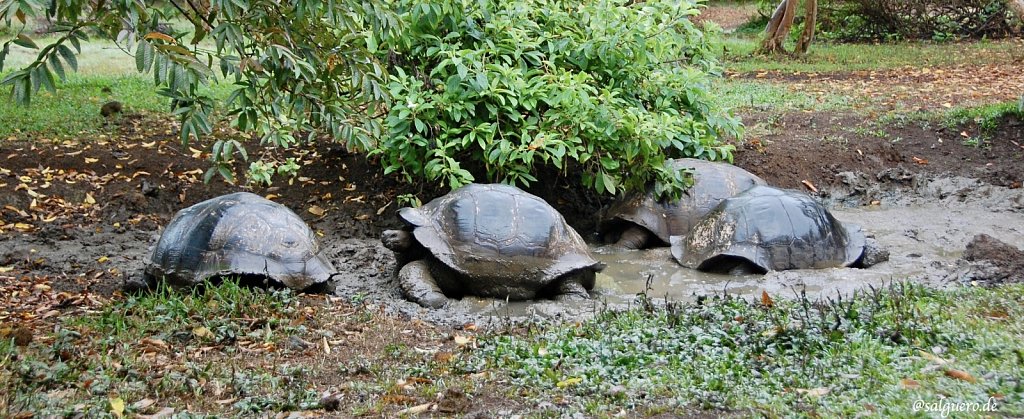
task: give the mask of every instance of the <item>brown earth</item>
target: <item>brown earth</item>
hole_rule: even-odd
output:
[[[335,144],[317,143],[306,152],[278,153],[277,158],[293,156],[306,163],[295,179],[280,179],[274,187],[232,185],[216,179],[205,185],[202,179],[207,163],[207,143],[181,147],[174,135],[174,124],[154,118],[128,117],[116,133],[91,141],[9,140],[0,143],[0,243],[0,275],[9,278],[26,275],[66,278],[58,286],[69,292],[87,288],[108,296],[116,289],[129,266],[137,267],[145,255],[127,242],[153,243],[158,230],[178,209],[227,192],[246,189],[289,205],[329,241],[376,238],[382,230],[396,225],[397,196],[412,192],[425,202],[443,191],[430,185],[408,185],[393,176],[384,176],[376,164]],[[972,177],[993,185],[1019,189],[1024,179],[1024,120],[1007,118],[993,131],[983,132],[976,125],[951,128],[927,121],[881,124],[859,115],[822,112],[799,112],[782,115],[758,113],[743,116],[748,126],[760,127],[736,149],[735,163],[779,187],[813,190],[826,198],[849,186],[850,173],[866,176],[871,181],[898,187],[916,175]],[[585,235],[593,231],[596,210],[609,199],[588,195],[568,183],[546,182],[531,191],[551,201]],[[863,196],[845,205],[868,205],[882,196]],[[159,135],[141,134],[141,125],[158,127]],[[48,246],[58,250],[45,255],[34,255],[35,249]],[[353,249],[342,249],[348,257],[366,257]]]

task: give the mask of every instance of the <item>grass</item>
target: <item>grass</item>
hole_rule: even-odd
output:
[[[848,109],[856,99],[849,96],[834,94],[810,94],[799,92],[789,88],[786,84],[738,79],[722,80],[713,86],[712,93],[724,106],[734,109],[782,112],[810,110],[831,111]]]
[[[995,396],[1001,414],[1012,416],[1024,415],[1024,356],[1018,342],[1024,335],[1023,286],[990,289],[972,288],[943,291],[907,284],[900,284],[847,300],[814,303],[806,300],[778,301],[770,308],[735,298],[711,298],[700,304],[685,304],[647,311],[611,312],[577,326],[546,328],[532,331],[526,336],[497,336],[484,340],[475,356],[480,363],[508,377],[505,382],[538,398],[580,400],[571,406],[593,416],[615,411],[616,406],[631,408],[704,409],[751,412],[771,417],[798,415],[836,417],[851,416],[871,411],[888,416],[920,415],[914,409],[914,400],[984,402]],[[975,382],[952,378],[965,371]]]
[[[158,95],[151,76],[138,74],[133,57],[118,49],[112,42],[95,40],[82,44],[82,53],[78,56],[79,70],[75,72],[68,71],[68,79],[64,82],[58,81],[56,95],[43,89],[34,94],[31,105],[27,107],[17,106],[12,103],[7,92],[10,87],[4,86],[3,108],[0,112],[0,139],[25,136],[38,137],[52,136],[75,137],[85,134],[96,134],[112,130],[100,114],[100,109],[104,103],[113,100],[121,101],[127,113],[170,112],[170,100]],[[20,68],[35,58],[36,51],[14,46],[4,65],[5,72],[0,74],[0,79],[10,71]],[[231,83],[216,83],[206,89],[213,97],[223,99],[228,96],[232,87]],[[48,37],[35,40],[41,45],[54,41]],[[103,88],[110,88],[110,93],[103,93]]]
[[[1021,40],[1010,39],[1006,40],[956,43],[912,42],[873,44],[843,44],[820,42],[813,44],[807,56],[794,58],[754,55],[759,40],[749,36],[732,36],[725,39],[723,58],[728,69],[738,72],[750,72],[778,70],[785,72],[839,72],[869,70],[884,70],[905,67],[944,66],[969,63],[973,65],[990,64],[1011,64],[1024,59],[1024,47]]]
[[[555,405],[560,413],[606,418],[623,409],[643,415],[697,410],[778,416],[849,416],[871,411],[887,416],[915,416],[914,400],[986,403],[993,396],[1000,415],[1024,415],[1024,354],[1018,342],[1024,337],[1024,287],[933,289],[905,283],[835,301],[777,300],[768,305],[732,297],[711,297],[692,303],[655,307],[643,298],[639,309],[606,313],[578,324],[531,325],[508,332],[495,331],[462,341],[419,336],[415,326],[368,309],[343,309],[348,315],[322,310],[309,299],[286,291],[266,292],[229,282],[189,293],[166,290],[117,300],[99,312],[61,320],[27,347],[14,346],[12,338],[0,340],[0,385],[9,390],[0,397],[0,412],[6,416],[30,411],[42,416],[133,414],[150,413],[163,405],[184,412],[233,416],[322,409],[321,393],[338,393],[336,410],[343,415],[395,415],[402,408],[464,393],[472,405],[490,412],[500,408],[536,416],[550,415]],[[340,343],[330,355],[322,353],[316,342],[337,339],[352,326],[368,331],[372,348]],[[313,341],[313,350],[289,349],[293,344]],[[422,352],[436,344],[441,350],[432,356]]]

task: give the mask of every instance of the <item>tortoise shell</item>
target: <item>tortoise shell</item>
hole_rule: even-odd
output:
[[[863,254],[866,240],[860,227],[852,224],[842,225],[821,203],[804,193],[765,186],[756,186],[739,195],[724,200],[686,235],[672,237],[672,254],[682,265],[704,271],[725,272],[742,263],[748,262],[760,271],[838,267],[854,265]]]
[[[298,291],[326,283],[334,269],[322,253],[314,233],[299,216],[284,206],[248,192],[240,192],[209,199],[179,211],[164,230],[151,255],[144,274],[151,280],[163,279],[174,285],[188,286],[197,284],[210,277],[232,275],[265,277]]]
[[[509,289],[529,289],[540,290],[565,274],[579,270],[602,266],[590,254],[585,242],[578,233],[567,224],[561,214],[541,199],[512,186],[497,184],[469,184],[418,208],[404,208],[399,211],[399,217],[412,228],[414,238],[436,259],[459,274],[464,283],[460,285],[472,294],[484,296],[507,295]],[[594,284],[584,284],[588,290]]]
[[[599,233],[603,235],[621,228],[626,223],[636,224],[650,231],[665,245],[669,244],[671,236],[684,235],[697,223],[723,200],[758,185],[763,185],[767,183],[757,176],[731,164],[686,158],[673,160],[672,165],[677,170],[692,170],[693,184],[678,201],[658,200],[652,189],[644,193],[634,193],[617,202],[610,207],[604,220],[599,225]]]

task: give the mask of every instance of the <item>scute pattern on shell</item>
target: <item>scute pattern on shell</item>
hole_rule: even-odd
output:
[[[599,232],[603,234],[614,229],[623,222],[631,223],[644,227],[668,245],[671,236],[684,235],[723,200],[758,185],[767,185],[763,179],[736,166],[726,163],[687,158],[673,160],[672,165],[677,170],[692,169],[694,184],[678,201],[665,201],[656,199],[652,189],[643,194],[634,193],[615,203],[608,211],[607,215],[599,227]]]
[[[822,204],[804,193],[765,186],[757,186],[735,197],[725,200],[686,235],[672,237],[672,253],[682,265],[695,269],[715,271],[736,258],[747,260],[764,271],[776,270],[822,268],[849,266],[857,262],[864,250],[865,236],[858,225],[844,225],[834,218]]]
[[[463,285],[469,292],[479,295],[490,295],[495,288],[515,286],[524,289],[541,289],[565,273],[600,265],[590,255],[585,242],[565,221],[563,217],[543,200],[511,186],[496,184],[470,184],[436,199],[421,207],[404,209],[398,215],[413,228],[414,237],[438,260],[469,280]]]
[[[296,290],[302,290],[327,281],[334,269],[320,252],[320,247],[315,235],[302,219],[286,207],[247,192],[239,192],[210,199],[179,211],[164,230],[152,253],[145,274],[154,280],[163,279],[173,284],[185,286],[194,285],[211,276],[228,275],[262,275]]]

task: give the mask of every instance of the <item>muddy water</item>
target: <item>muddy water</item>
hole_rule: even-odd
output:
[[[1024,248],[1024,213],[1015,210],[992,212],[990,203],[981,201],[953,202],[921,200],[906,206],[877,206],[854,208],[833,208],[832,213],[842,222],[860,224],[890,252],[890,260],[866,269],[843,268],[773,272],[763,275],[730,275],[706,274],[677,265],[666,248],[638,251],[618,250],[607,247],[594,247],[595,257],[609,266],[599,276],[592,301],[571,303],[540,302],[509,302],[486,299],[470,298],[454,301],[442,310],[432,311],[406,307],[400,310],[411,316],[442,323],[475,322],[481,324],[534,320],[574,320],[591,316],[605,308],[620,309],[635,305],[637,294],[645,293],[656,301],[691,301],[697,296],[723,293],[756,298],[765,290],[771,295],[793,297],[805,292],[808,297],[833,297],[837,294],[850,295],[857,290],[886,285],[894,281],[907,280],[938,286],[957,282],[965,266],[960,257],[966,245],[974,235],[984,233],[1017,247]]]

